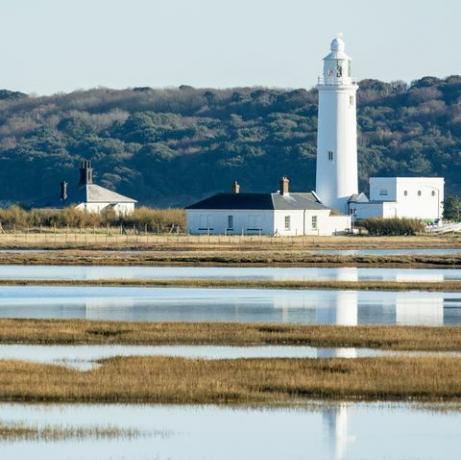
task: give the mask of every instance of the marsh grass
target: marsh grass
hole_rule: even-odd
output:
[[[167,234],[159,235],[141,232],[134,232],[128,227],[125,234],[121,235],[119,228],[98,228],[76,229],[71,227],[66,229],[56,229],[52,227],[38,233],[39,229],[31,229],[21,232],[8,232],[0,234],[0,248],[51,249],[123,250],[178,251],[210,251],[220,253],[227,253],[236,251],[245,252],[254,251],[268,253],[275,251],[310,251],[320,249],[383,249],[448,248],[461,247],[461,235],[430,235],[382,237],[360,236],[335,236],[331,237],[313,236],[281,237],[259,236],[222,236],[206,235],[194,236],[182,234]],[[177,210],[171,210],[169,215],[165,216],[166,222],[173,219]],[[140,211],[143,229],[146,217]]]
[[[89,265],[142,266],[165,265],[243,266],[374,266],[425,267],[429,266],[448,267],[456,267],[461,266],[461,254],[457,255],[339,255],[315,254],[308,250],[302,249],[273,249],[269,248],[245,250],[237,247],[229,250],[224,247],[206,250],[175,247],[171,247],[146,251],[128,252],[118,250],[115,242],[110,251],[64,249],[44,252],[0,253],[0,264],[33,265]]]
[[[99,368],[83,373],[58,366],[12,361],[0,361],[0,400],[22,402],[138,403],[187,404],[236,404],[287,405],[315,399],[365,400],[459,401],[461,397],[461,360],[452,358],[360,358],[352,360],[342,359],[263,359],[207,360],[157,357],[132,357],[103,360]]]
[[[266,323],[235,323],[125,322],[70,320],[0,319],[0,344],[46,344],[51,345],[94,344],[171,345],[226,345],[233,346],[282,345],[324,347],[349,347],[409,351],[461,351],[461,327],[383,326],[290,325]]]
[[[230,279],[122,279],[112,278],[114,279],[96,279],[68,280],[54,279],[44,280],[22,279],[0,279],[0,286],[90,286],[123,287],[173,287],[196,288],[235,288],[258,289],[321,289],[354,290],[395,291],[450,291],[454,292],[461,291],[461,280],[436,282],[424,281],[399,282],[395,281],[367,281],[303,280],[252,280]]]
[[[23,423],[16,423],[8,424],[0,421],[0,440],[18,441],[23,440],[39,440],[52,441],[72,439],[112,439],[123,438],[128,439],[148,435],[136,429],[123,429],[116,427],[106,426],[84,427],[62,426],[34,426]]]

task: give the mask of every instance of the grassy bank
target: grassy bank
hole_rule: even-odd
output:
[[[125,322],[70,320],[0,319],[0,344],[7,344],[123,344],[154,345],[225,345],[244,346],[267,345],[288,345],[326,347],[354,347],[390,350],[428,351],[461,351],[461,327],[370,326],[334,326],[326,325],[314,326],[298,325],[238,323],[179,323]]]
[[[186,404],[253,404],[274,405],[298,403],[315,398],[342,400],[384,400],[459,401],[461,397],[461,360],[453,358],[374,358],[349,360],[344,359],[268,359],[206,360],[158,357],[112,358],[102,362],[102,366],[88,372],[80,372],[63,367],[14,361],[0,361],[0,401],[38,402],[72,402],[93,403],[97,402]]]
[[[229,288],[262,289],[321,289],[354,290],[395,291],[449,291],[456,292],[461,291],[461,281],[444,281],[438,282],[416,281],[406,282],[384,281],[342,281],[302,280],[298,281],[282,280],[245,280],[193,279],[114,279],[62,280],[58,279],[42,280],[18,279],[0,279],[0,286],[83,286],[116,287],[174,287],[197,288]]]
[[[331,237],[311,236],[287,237],[251,236],[192,236],[181,234],[163,234],[159,235],[141,232],[135,233],[128,229],[126,234],[120,234],[120,229],[56,229],[50,228],[41,232],[37,229],[24,232],[9,232],[0,234],[0,248],[11,249],[73,249],[104,250],[141,250],[164,251],[210,251],[231,252],[236,250],[243,251],[275,251],[333,249],[394,249],[441,248],[461,248],[461,235],[432,235],[380,237],[362,236],[335,236]]]
[[[237,249],[228,251],[219,249],[206,251],[197,251],[183,250],[172,250],[133,252],[89,250],[62,250],[39,252],[26,252],[20,253],[0,252],[0,264],[15,265],[88,265],[121,266],[152,266],[159,265],[192,266],[326,266],[395,267],[461,267],[461,255],[339,255],[317,254],[307,250],[265,250],[241,251]]]

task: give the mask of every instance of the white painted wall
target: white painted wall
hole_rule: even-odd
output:
[[[397,217],[416,218],[426,220],[430,220],[441,219],[443,214],[444,186],[444,178],[422,177],[391,177],[389,178],[370,178],[370,201],[379,200],[392,203],[384,203],[384,208],[382,214],[383,217]],[[362,214],[367,207],[362,204]]]
[[[119,203],[115,204],[107,202],[103,202],[99,203],[81,203],[75,207],[77,209],[85,211],[92,213],[98,213],[102,212],[105,208],[111,207],[117,215],[128,215],[134,212],[135,208],[135,203]]]
[[[271,235],[274,233],[273,210],[198,210],[192,209],[186,210],[187,228],[189,233],[194,234],[264,234]],[[233,217],[233,229],[228,228],[229,216]]]
[[[351,228],[351,216],[330,216],[330,210],[320,210],[316,211],[308,210],[192,210],[186,210],[187,228],[190,234],[253,234],[289,236],[316,235],[330,235],[342,232]],[[229,216],[233,216],[233,230],[228,227]],[[286,217],[288,217],[290,226],[286,227]]]
[[[323,77],[317,87],[319,92],[318,127],[316,177],[316,192],[323,204],[328,207],[337,209],[346,214],[348,213],[348,199],[358,191],[357,158],[356,94],[358,87],[351,79],[350,70],[350,59],[344,52],[344,42],[340,39],[334,39],[331,45],[331,52],[324,60],[324,66]]]

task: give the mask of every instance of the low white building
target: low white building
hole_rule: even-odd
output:
[[[80,168],[80,179],[78,185],[70,188],[67,182],[61,182],[59,196],[57,195],[41,202],[33,204],[33,207],[46,208],[53,208],[57,209],[72,206],[78,209],[93,213],[99,213],[105,210],[111,209],[118,215],[127,215],[133,212],[137,201],[135,200],[93,183],[93,170],[90,161],[83,161]]]
[[[352,216],[357,220],[373,217],[392,218],[414,218],[433,222],[441,221],[443,214],[444,188],[444,179],[435,177],[372,177],[369,182],[370,186],[370,196],[369,200],[364,194],[354,195],[349,201],[349,209]]]
[[[332,214],[332,210],[322,205],[313,193],[289,193],[289,179],[283,178],[280,185],[280,191],[273,193],[240,193],[240,186],[234,182],[233,193],[219,193],[196,203],[186,208],[187,226],[188,232],[192,234],[229,234],[262,235],[297,236],[306,235],[328,235],[347,232],[351,230],[351,216]]]

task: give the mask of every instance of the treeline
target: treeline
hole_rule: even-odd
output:
[[[116,227],[124,231],[130,230],[138,232],[161,233],[177,233],[185,231],[185,212],[181,209],[153,209],[142,207],[137,209],[131,214],[126,216],[118,215],[112,210],[103,211],[101,214],[85,212],[71,207],[60,210],[37,209],[28,211],[16,206],[12,206],[6,209],[0,209],[0,230],[5,231],[25,230],[32,231],[43,229],[55,228],[64,229],[90,228],[97,229],[111,227]]]
[[[60,180],[67,180],[71,187],[79,179],[76,169],[82,159],[92,159],[98,183],[154,207],[184,206],[217,191],[224,191],[236,178],[241,183],[242,191],[275,191],[281,175],[289,175],[293,191],[310,190],[315,187],[315,165],[317,118],[317,90],[287,90],[262,88],[200,89],[183,86],[177,89],[138,88],[123,90],[97,89],[45,97],[35,97],[0,90],[0,204],[15,202],[30,203],[35,200],[57,195]],[[368,176],[373,175],[445,176],[448,195],[461,194],[461,76],[452,76],[445,79],[426,77],[408,85],[402,82],[385,83],[374,80],[362,80],[358,94],[359,166],[361,189],[366,191]]]

